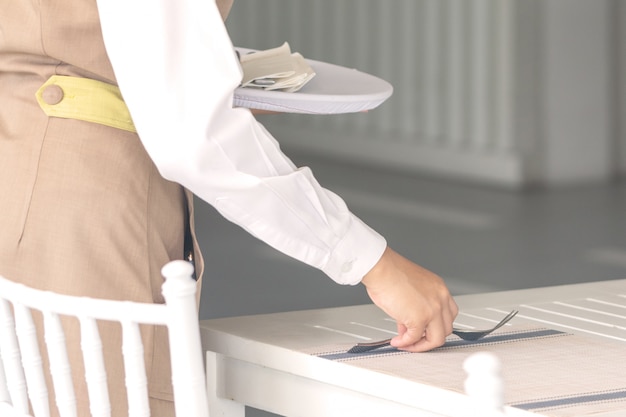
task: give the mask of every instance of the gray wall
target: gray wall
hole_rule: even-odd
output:
[[[529,184],[553,186],[609,180],[626,172],[626,96],[625,45],[626,8],[624,0],[398,0],[391,2],[372,0],[321,0],[314,2],[298,0],[237,0],[227,24],[235,45],[264,49],[289,41],[293,48],[309,57],[355,67],[391,81],[396,87],[393,98],[365,118],[353,115],[326,117],[294,116],[262,119],[285,147],[440,177],[515,188]],[[438,61],[439,83],[434,90],[427,85],[430,61]],[[438,105],[439,132],[429,128],[428,110]],[[473,130],[481,121],[480,117],[486,118],[488,137],[477,137]],[[497,124],[509,118],[509,132],[499,133]],[[428,32],[429,18],[437,20],[438,32]],[[478,111],[481,94],[487,98],[485,114]],[[448,74],[457,66],[459,79],[447,81]],[[429,33],[440,40],[424,41]],[[438,54],[429,49],[428,42],[438,48]],[[455,59],[450,51],[456,48],[460,55]],[[475,57],[481,53],[486,61],[482,63]],[[481,70],[487,78],[480,83]]]

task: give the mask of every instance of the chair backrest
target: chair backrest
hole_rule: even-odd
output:
[[[122,327],[124,367],[129,410],[129,416],[149,416],[149,405],[140,324],[165,325],[168,329],[176,415],[187,417],[208,417],[207,396],[196,305],[196,282],[192,279],[193,267],[186,261],[172,261],[161,269],[165,280],[162,289],[166,304],[152,304],[68,296],[30,288],[0,277],[0,415],[28,416],[31,409],[35,417],[49,417],[49,401],[37,336],[31,310],[40,310],[43,316],[45,339],[57,406],[61,416],[76,416],[76,402],[60,316],[73,316],[79,320],[86,379],[92,416],[108,416],[110,407],[102,348],[97,324],[98,320],[117,321]]]

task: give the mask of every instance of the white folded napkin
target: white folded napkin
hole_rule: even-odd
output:
[[[308,64],[301,54],[291,52],[289,44],[286,41],[282,46],[262,51],[255,52],[240,56],[240,61],[243,71],[242,87],[260,88],[266,90],[276,90],[286,92],[296,92],[315,76],[315,72]]]

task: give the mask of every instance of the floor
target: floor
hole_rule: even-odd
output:
[[[350,165],[310,155],[295,155],[288,152],[297,164],[310,166],[322,184],[342,196],[356,214],[386,237],[390,247],[444,277],[454,295],[621,278],[626,278],[626,181],[616,181],[610,184],[569,187],[555,190],[535,189],[512,191],[444,181]],[[205,277],[200,312],[201,319],[369,303],[363,286],[346,287],[335,284],[319,271],[292,260],[256,240],[225,220],[205,203],[197,201],[197,228],[209,270]],[[258,410],[247,409],[247,417],[273,416]]]

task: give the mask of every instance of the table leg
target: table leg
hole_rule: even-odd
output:
[[[245,417],[245,405],[219,396],[218,393],[219,378],[218,359],[218,354],[207,350],[206,357],[206,363],[207,385],[210,417]]]

